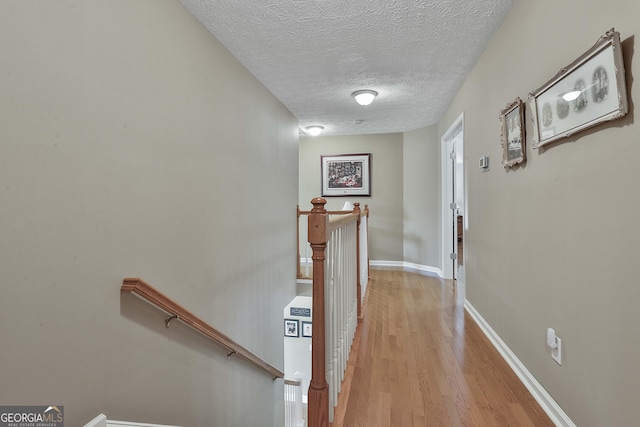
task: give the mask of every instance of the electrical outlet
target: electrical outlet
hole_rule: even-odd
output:
[[[559,365],[563,364],[561,362],[562,353],[561,342],[562,342],[560,338],[556,336],[555,340],[557,345],[556,348],[552,348],[551,352],[551,356]]]

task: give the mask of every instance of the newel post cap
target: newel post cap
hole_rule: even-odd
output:
[[[311,200],[312,205],[314,206],[312,210],[312,212],[324,212],[325,210],[324,206],[327,202],[326,199],[320,197],[316,197]]]

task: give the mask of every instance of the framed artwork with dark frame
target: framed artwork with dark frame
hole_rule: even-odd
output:
[[[509,168],[526,160],[525,130],[524,115],[524,104],[518,96],[515,101],[509,104],[501,111],[499,116],[501,124],[501,141],[503,153],[503,167]]]
[[[289,337],[299,337],[299,321],[296,319],[284,319],[284,336]]]
[[[533,127],[532,147],[537,148],[551,142],[568,137],[576,133],[604,122],[620,118],[627,114],[628,106],[624,66],[619,33],[612,28],[599,38],[595,45],[569,65],[563,68],[550,80],[541,87],[529,94]]]
[[[371,196],[371,153],[361,154],[325,155],[321,155],[321,193],[322,197],[341,196]]]
[[[311,338],[312,336],[312,322],[307,322],[303,321],[301,322],[302,326],[302,337],[307,337]]]

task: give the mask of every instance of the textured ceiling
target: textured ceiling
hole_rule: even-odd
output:
[[[301,128],[317,123],[325,127],[324,135],[338,135],[401,132],[415,129],[437,123],[513,4],[514,0],[191,0],[180,0],[197,19],[263,84],[299,119]],[[380,94],[371,105],[364,107],[357,105],[350,94],[357,89],[374,89]]]

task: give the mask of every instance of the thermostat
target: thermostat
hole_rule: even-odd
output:
[[[487,170],[489,167],[489,158],[488,156],[484,156],[479,159],[479,168],[485,170]]]

